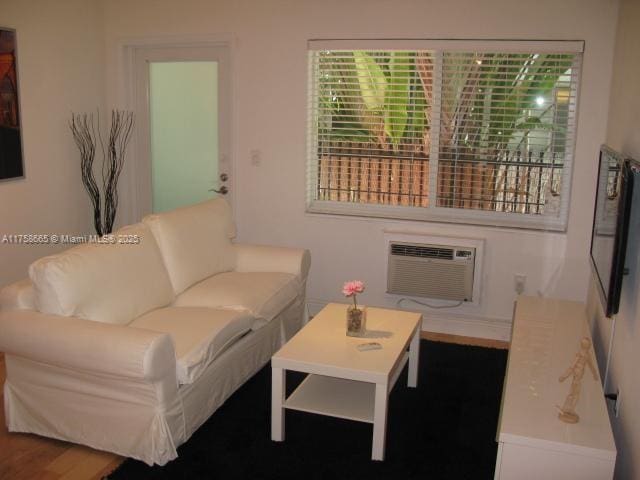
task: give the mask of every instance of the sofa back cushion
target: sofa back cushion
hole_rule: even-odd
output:
[[[29,274],[34,288],[37,308],[44,313],[77,317],[106,323],[127,324],[135,318],[153,309],[165,306],[172,302],[174,297],[170,281],[154,236],[146,225],[139,223],[121,229],[111,236],[115,243],[88,243],[80,245],[58,254],[42,258],[30,265]]]
[[[190,286],[212,275],[235,269],[235,251],[230,240],[236,235],[229,204],[222,198],[216,199],[158,214],[147,216],[143,220],[151,229],[157,241],[176,296]]]

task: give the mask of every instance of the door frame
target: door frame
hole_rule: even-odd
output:
[[[227,184],[229,192],[225,197],[233,206],[236,187],[235,149],[237,130],[235,126],[235,99],[233,88],[235,81],[235,74],[233,62],[234,39],[230,33],[210,36],[160,37],[138,37],[121,39],[118,43],[118,51],[123,73],[118,94],[119,104],[124,104],[126,109],[139,113],[140,101],[148,106],[148,89],[142,86],[136,60],[140,53],[155,51],[172,52],[183,57],[176,57],[176,61],[189,61],[189,56],[193,59],[206,59],[193,53],[208,50],[226,51],[225,66],[227,74],[219,77],[219,137],[220,148],[219,154],[220,174],[223,170],[229,177]],[[130,158],[125,167],[126,189],[125,195],[128,205],[123,208],[126,223],[135,223],[151,212],[152,202],[152,184],[151,169],[149,125],[147,109],[146,114],[146,122],[141,122],[136,118],[136,129],[131,141]],[[220,122],[222,115],[226,119]]]

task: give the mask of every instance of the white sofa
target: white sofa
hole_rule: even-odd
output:
[[[111,239],[114,244],[84,244],[34,262],[29,269],[29,279],[9,285],[0,292],[0,351],[5,351],[7,374],[4,390],[6,421],[11,432],[29,432],[86,445],[161,465],[177,457],[176,449],[242,384],[268,362],[272,354],[299,329],[304,320],[306,279],[311,261],[308,250],[235,244],[231,240],[235,234],[230,209],[225,200],[218,199],[146,218],[141,223],[120,229]]]

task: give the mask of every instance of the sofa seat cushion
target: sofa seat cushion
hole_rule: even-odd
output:
[[[118,324],[126,324],[146,312],[171,304],[174,298],[172,286],[155,239],[148,227],[140,223],[120,229],[103,243],[85,243],[55,255],[44,257],[31,264],[29,274],[35,294],[36,306],[40,312],[64,316],[74,316],[89,320]]]
[[[178,382],[182,384],[189,384],[195,382],[209,364],[226,349],[246,333],[250,331],[254,319],[245,312],[241,312],[197,307],[167,307],[152,311],[134,320],[129,326],[170,334],[173,340],[176,356],[176,370]]]
[[[190,286],[212,275],[222,272],[233,270],[235,265],[235,252],[231,240],[236,234],[229,205],[223,198],[208,201],[145,217],[142,221],[150,227],[158,243],[176,295],[182,292]]]
[[[248,312],[255,317],[254,329],[258,328],[271,320],[292,302],[300,292],[301,286],[297,277],[293,274],[269,272],[227,272],[213,276],[202,281],[189,288],[175,299],[173,306],[195,306],[227,309]]]

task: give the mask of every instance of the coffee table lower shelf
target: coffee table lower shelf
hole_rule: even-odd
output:
[[[368,423],[374,423],[375,389],[375,384],[313,374],[309,374],[290,396],[284,401],[284,408]]]

